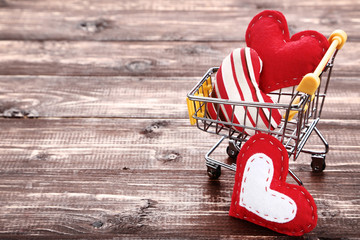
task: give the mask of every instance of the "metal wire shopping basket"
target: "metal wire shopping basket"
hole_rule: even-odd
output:
[[[329,146],[326,140],[317,127],[322,111],[330,80],[333,65],[336,54],[342,47],[346,41],[347,37],[346,33],[341,30],[335,30],[329,38],[330,46],[322,59],[313,73],[305,75],[299,85],[289,88],[281,89],[270,93],[275,103],[246,102],[244,101],[234,101],[210,97],[218,68],[216,67],[210,68],[202,78],[187,95],[187,101],[190,121],[192,125],[196,125],[200,130],[221,136],[220,140],[213,146],[205,156],[207,171],[210,178],[217,179],[221,174],[221,167],[236,171],[236,164],[228,164],[214,159],[210,156],[215,150],[225,139],[229,139],[226,153],[232,158],[236,159],[237,155],[241,148],[242,143],[246,142],[250,137],[249,132],[258,132],[270,134],[278,139],[284,146],[287,150],[289,156],[295,161],[301,152],[307,153],[312,155],[311,168],[316,172],[321,172],[326,168],[325,159]],[[261,125],[256,121],[255,125],[246,122],[246,113],[250,110],[258,115],[260,111],[265,109],[270,112],[274,109],[279,110],[283,115],[280,125],[275,129]],[[222,106],[230,105],[234,112],[236,107],[241,107],[245,108],[245,117],[243,122],[225,121],[220,115],[218,110],[216,119],[210,117],[207,113],[207,103],[213,103],[218,109]],[[323,144],[323,149],[319,150],[312,150],[304,148],[307,141],[314,131]],[[289,174],[296,180],[299,185],[303,185],[301,181],[289,168]],[[268,122],[271,118],[271,113],[268,119]]]

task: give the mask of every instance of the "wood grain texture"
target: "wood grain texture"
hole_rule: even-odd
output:
[[[202,77],[107,77],[33,76],[0,76],[0,116],[9,117],[92,117],[103,118],[108,117],[165,119],[188,119],[188,114],[185,99],[187,93]],[[360,113],[358,109],[360,99],[359,91],[360,83],[357,79],[345,77],[333,77],[330,84],[321,119],[360,119]]]
[[[234,181],[234,172],[223,170],[219,180],[212,181],[207,178],[204,155],[219,138],[190,126],[185,103],[186,94],[210,67],[219,66],[223,58],[235,48],[245,46],[244,33],[252,16],[265,9],[276,9],[284,13],[288,21],[290,34],[309,29],[317,30],[327,36],[337,28],[344,29],[349,35],[348,41],[337,57],[322,117],[318,127],[330,144],[330,150],[326,158],[327,167],[323,173],[311,173],[310,155],[302,153],[296,162],[290,161],[290,167],[302,180],[317,204],[319,218],[317,227],[310,233],[297,239],[357,239],[360,235],[360,204],[359,200],[360,172],[359,71],[360,37],[360,2],[356,0],[339,1],[245,0],[204,1],[146,0],[85,0],[0,0],[0,239],[285,239],[289,238],[245,221],[229,217],[228,213]],[[223,144],[212,155],[215,159],[230,163]],[[322,142],[313,133],[305,147],[312,149],[322,148]],[[290,183],[296,182],[288,177]]]
[[[40,11],[49,10],[65,12],[67,11],[82,12],[133,11],[154,11],[158,12],[167,11],[197,11],[208,12],[215,11],[219,12],[233,10],[240,11],[244,9],[256,8],[257,9],[270,8],[270,5],[287,9],[294,9],[305,8],[315,10],[315,8],[332,8],[338,9],[340,13],[347,10],[356,10],[358,6],[358,2],[353,0],[342,1],[330,0],[321,0],[314,2],[310,0],[305,0],[297,2],[293,2],[289,0],[272,1],[272,2],[262,0],[244,1],[225,0],[221,2],[214,0],[209,0],[205,3],[200,1],[184,0],[181,4],[175,0],[154,0],[150,2],[145,0],[122,1],[121,4],[112,0],[105,0],[101,1],[91,0],[73,0],[53,1],[49,2],[41,0],[38,0],[30,2],[26,0],[3,0],[0,7],[14,9],[32,9]]]
[[[303,1],[297,4],[290,0],[276,1],[237,1],[233,0],[223,1],[210,1],[202,2],[184,1],[183,5],[175,1],[150,1],[141,0],[116,2],[112,1],[54,1],[50,2],[42,1],[31,1],[33,2],[5,0],[0,8],[0,39],[7,40],[80,40],[115,41],[243,41],[246,28],[252,17],[264,9],[275,9],[283,12],[286,16],[292,34],[299,31],[310,29],[316,30],[328,36],[334,29],[343,28],[347,31],[352,40],[360,40],[359,29],[360,31],[359,17],[360,3],[356,1],[318,1],[314,4],[310,1]]]
[[[7,218],[1,218],[2,230],[0,236],[6,237],[8,233],[15,233],[19,236],[36,236],[62,238],[91,236],[95,238],[130,237],[166,239],[167,238],[191,238],[210,239],[227,238],[232,235],[238,238],[243,238],[252,236],[278,238],[280,235],[261,227],[228,216],[229,202],[231,197],[233,181],[231,176],[226,176],[220,181],[209,181],[202,171],[182,171],[180,175],[178,170],[157,171],[141,170],[112,171],[91,169],[78,171],[62,170],[46,172],[40,171],[32,171],[4,174],[7,186],[11,186],[12,191],[3,190],[2,199],[10,197],[14,200],[1,206],[2,216],[6,214]],[[318,207],[319,218],[317,227],[307,237],[324,237],[339,238],[345,236],[355,238],[359,222],[357,193],[352,190],[358,186],[360,180],[358,175],[339,173],[329,177],[320,177],[307,174],[303,181],[310,182],[308,189],[313,195]],[[350,183],[336,188],[338,181]],[[18,180],[23,179],[26,183]]]
[[[200,131],[194,126],[190,126],[187,119],[148,119],[106,118],[102,119],[94,118],[55,118],[53,119],[1,119],[1,126],[7,130],[0,133],[2,154],[0,157],[3,170],[9,171],[17,169],[21,171],[33,169],[51,170],[56,169],[112,169],[117,170],[125,168],[134,169],[170,170],[194,169],[199,170],[205,168],[204,155],[218,141],[219,136]],[[327,157],[327,172],[336,172],[340,170],[344,172],[360,172],[360,164],[357,159],[360,149],[357,143],[360,141],[359,126],[358,121],[323,121],[318,127],[330,144],[330,151]],[[310,172],[310,156],[302,153],[297,162],[291,162],[291,168],[301,172]],[[226,143],[213,154],[216,159],[223,161],[229,161],[225,153]],[[320,140],[315,135],[310,138],[306,147],[313,149],[322,147]]]
[[[224,170],[219,181],[209,181],[205,169],[203,155],[210,147],[211,138],[215,141],[218,137],[199,133],[184,120],[165,120],[155,123],[146,119],[142,120],[114,119],[91,119],[68,119],[38,120],[2,119],[1,124],[7,131],[0,134],[2,140],[0,160],[2,164],[1,174],[2,180],[0,187],[1,211],[0,220],[2,228],[0,236],[5,236],[12,233],[37,236],[78,237],[91,235],[105,237],[121,236],[125,234],[148,237],[165,238],[172,236],[180,237],[215,238],[228,235],[245,236],[278,236],[277,234],[263,228],[227,216],[233,185],[233,172]],[[310,170],[308,156],[301,157],[298,162],[289,164],[302,179],[318,205],[319,223],[311,235],[322,237],[356,236],[356,231],[359,221],[359,205],[357,198],[360,181],[359,175],[360,167],[357,157],[360,150],[357,145],[351,147],[350,143],[359,142],[358,135],[354,130],[359,126],[347,130],[335,123],[320,126],[330,143],[337,142],[336,146],[332,147],[327,159],[328,166],[323,174],[313,174]],[[222,153],[215,154],[224,158],[225,148]],[[347,137],[352,131],[353,140]],[[342,159],[336,157],[341,151]],[[320,142],[315,140],[313,146]],[[341,135],[334,134],[337,130]],[[205,135],[208,141],[203,141]]]
[[[209,43],[199,42],[109,42],[105,44],[101,42],[78,41],[74,42],[64,41],[0,41],[0,75],[42,75],[73,76],[141,76],[145,77],[156,76],[168,76],[172,77],[179,76],[201,76],[211,67],[220,65],[223,58],[229,54],[234,48],[245,47],[245,42],[213,42]],[[348,42],[337,56],[334,68],[334,75],[344,77],[357,77],[360,72],[359,68],[360,42]]]

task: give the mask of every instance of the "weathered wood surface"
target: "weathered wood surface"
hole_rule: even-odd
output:
[[[0,146],[4,151],[5,156],[1,156],[3,170],[35,168],[46,169],[71,169],[75,167],[81,169],[122,169],[120,168],[162,170],[179,169],[179,171],[193,169],[204,169],[204,163],[203,156],[219,138],[195,129],[195,127],[189,128],[188,120],[167,119],[163,120],[108,118],[103,119],[85,118],[64,119],[57,118],[53,119],[29,119],[25,120],[19,119],[1,119],[1,126],[8,130],[1,133],[2,142]],[[329,142],[331,150],[327,156],[327,172],[335,172],[339,170],[346,172],[360,172],[360,165],[356,157],[360,154],[360,148],[357,144],[360,140],[360,131],[359,124],[354,121],[325,121],[318,125],[320,129]],[[303,153],[296,162],[292,163],[291,167],[297,171],[309,171],[310,156]],[[322,146],[320,140],[314,135],[306,146],[313,149]],[[224,146],[215,152],[215,156],[226,160]],[[345,164],[351,164],[350,168]],[[205,137],[209,141],[204,141]]]
[[[90,117],[103,118],[108,117],[165,119],[163,118],[183,119],[188,118],[187,107],[185,103],[185,96],[201,77],[104,77],[38,76],[0,76],[0,86],[1,90],[0,101],[0,116],[9,117],[21,117],[25,116],[36,117]],[[333,77],[329,88],[322,115],[322,119],[355,120],[360,118],[360,111],[358,110],[360,99],[359,93],[353,90],[360,89],[360,81],[352,78]]]
[[[216,140],[216,136],[208,137],[206,133],[197,132],[189,129],[187,120],[160,120],[96,119],[46,119],[42,120],[2,119],[1,124],[7,133],[1,132],[2,143],[0,147],[5,154],[1,156],[2,195],[1,218],[3,236],[12,233],[64,237],[91,234],[109,234],[113,236],[124,234],[137,234],[148,237],[166,237],[170,235],[181,237],[216,237],[228,235],[247,236],[265,236],[273,233],[265,229],[227,217],[227,213],[232,191],[233,173],[224,170],[220,181],[209,181],[206,175],[203,155]],[[319,227],[311,234],[323,236],[357,236],[352,231],[358,227],[358,214],[360,210],[357,191],[360,181],[359,146],[353,144],[359,141],[359,127],[344,127],[342,123],[326,123],[320,127],[330,143],[337,143],[331,149],[327,159],[327,171],[321,174],[312,174],[310,170],[310,156],[303,154],[297,163],[291,162],[291,167],[303,180],[308,190],[312,193],[319,208]],[[318,145],[316,138],[311,144]],[[216,156],[225,156],[219,152]],[[209,141],[202,141],[206,137]]]
[[[335,29],[342,28],[348,32],[352,40],[359,40],[359,18],[360,5],[358,1],[338,1],[334,0],[328,1],[323,0],[314,2],[310,0],[295,2],[291,0],[272,1],[256,0],[236,1],[232,0],[220,1],[195,1],[187,0],[180,3],[174,0],[166,1],[159,0],[151,1],[142,0],[117,2],[112,0],[100,1],[93,0],[89,1],[31,1],[2,0],[0,7],[0,26],[1,32],[0,39],[49,40],[75,40],[128,41],[234,41],[243,40],[246,27],[253,16],[263,9],[276,9],[285,13],[292,33],[309,29],[314,29],[328,35]]]
[[[349,40],[336,59],[333,76],[319,128],[330,144],[326,170],[320,174],[311,173],[309,154],[301,154],[296,162],[290,162],[290,166],[302,180],[318,206],[318,226],[304,239],[359,239],[360,205],[359,199],[360,185],[360,110],[359,80],[360,26],[360,2],[355,0],[339,1],[290,1],[244,1],[203,1],[143,0],[121,1],[70,0],[52,1],[0,0],[0,179],[0,239],[56,238],[109,239],[120,238],[165,239],[173,238],[214,239],[289,239],[287,237],[258,226],[228,216],[233,184],[233,172],[224,170],[219,181],[209,181],[205,170],[204,155],[220,137],[203,132],[188,124],[185,95],[210,66],[218,66],[221,61],[233,48],[245,46],[244,32],[252,16],[264,9],[279,9],[287,18],[291,33],[309,29],[317,30],[328,36],[334,29],[341,28],[349,34]],[[322,147],[316,135],[310,138],[307,147],[313,149]],[[223,145],[213,154],[216,158],[228,162]]]
[[[234,48],[245,47],[245,42],[163,42],[111,42],[55,41],[0,41],[0,75],[40,75],[85,76],[179,76],[201,76],[211,67],[220,65],[223,58],[231,52]],[[334,76],[355,77],[359,75],[360,55],[360,42],[349,42],[336,59],[334,70]]]

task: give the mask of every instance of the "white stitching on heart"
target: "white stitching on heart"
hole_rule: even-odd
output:
[[[318,40],[316,36],[312,34],[313,35],[308,35],[315,38],[316,38],[321,45],[322,42],[319,38]],[[283,26],[282,27],[282,33],[284,36],[285,32]],[[282,23],[282,21],[278,19],[276,19],[281,25]],[[264,16],[260,16],[257,20],[257,21],[261,19]],[[268,17],[275,18],[273,17],[275,16],[271,15],[266,16]],[[254,27],[255,23],[256,22],[254,22],[250,28]],[[297,78],[293,78],[294,81],[299,79]],[[299,38],[301,38],[305,37],[305,35],[303,35]],[[248,37],[250,40],[250,34],[249,32]],[[325,48],[323,48],[322,51],[325,52]],[[272,88],[270,87],[272,86],[268,86],[268,89]],[[284,39],[283,41],[286,43],[286,42]],[[284,81],[287,82],[287,81],[288,80]]]
[[[273,167],[272,162],[270,158],[264,154],[259,153],[252,155],[253,159],[251,159],[249,165],[253,164],[255,160],[261,160],[261,163],[266,163],[268,168],[266,171],[267,175],[265,187],[265,192],[271,191],[268,196],[283,200],[284,201],[289,201],[285,204],[290,204],[292,207],[290,215],[286,215],[286,217],[282,218],[271,216],[273,213],[262,212],[264,211],[264,209],[258,208],[254,209],[253,206],[248,205],[244,201],[244,196],[242,197],[240,202],[240,206],[244,206],[246,208],[250,211],[267,220],[276,222],[283,223],[290,221],[295,217],[297,207],[295,203],[292,199],[280,193],[273,190],[269,190],[268,186],[270,186],[269,181],[272,180],[273,171]],[[246,186],[252,183],[246,184],[247,176],[243,176],[245,177],[242,182],[241,192],[243,196],[245,195],[245,191],[247,191]],[[252,166],[246,168],[246,173],[248,173]]]
[[[309,203],[312,210],[312,220],[314,220],[315,216],[315,210],[313,206]],[[255,219],[251,218],[254,223],[258,223],[261,224],[262,222]],[[298,188],[294,186],[293,185],[292,189],[298,191]],[[301,192],[307,200],[309,200],[308,199],[303,191],[301,191]],[[255,144],[256,140],[253,140],[249,145]],[[280,177],[283,173],[283,166],[280,173]],[[242,173],[239,173],[239,178],[241,179],[242,177]],[[310,224],[306,227],[309,228],[313,227],[312,226],[312,224]],[[248,219],[248,217],[247,216],[243,216],[243,219]],[[304,229],[302,229],[297,232],[304,232]],[[283,163],[283,155],[281,155],[281,160]],[[239,181],[238,188],[239,189],[241,180]],[[279,229],[275,227],[273,229],[277,231]],[[239,166],[240,168],[242,167],[242,163],[241,162]],[[239,198],[239,191],[237,191],[237,195]],[[290,187],[288,186],[285,187],[288,189],[290,189]],[[264,138],[260,138],[260,140],[265,140]],[[244,156],[244,154],[242,154],[242,159]],[[237,200],[235,205],[239,202]],[[239,217],[239,216],[238,212],[236,215]],[[280,164],[283,165],[283,164],[284,163]],[[267,142],[269,142],[268,140]],[[281,186],[280,184],[279,186]]]

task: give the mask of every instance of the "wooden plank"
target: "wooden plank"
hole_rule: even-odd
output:
[[[166,239],[172,238],[217,239],[287,239],[289,238],[250,223],[229,217],[228,212],[231,199],[234,172],[223,170],[220,180],[210,181],[206,175],[204,155],[219,137],[201,131],[189,125],[184,100],[187,92],[209,67],[218,65],[233,48],[245,46],[243,35],[250,18],[265,8],[278,9],[286,15],[292,33],[306,29],[314,29],[328,35],[336,28],[342,28],[349,33],[349,41],[338,55],[334,70],[334,76],[321,120],[318,126],[330,144],[330,151],[327,155],[327,169],[318,175],[310,171],[310,155],[302,154],[296,162],[290,162],[290,166],[303,181],[318,205],[318,227],[304,238],[356,238],[360,235],[359,172],[359,92],[359,18],[360,2],[349,0],[259,1],[210,0],[206,2],[188,0],[180,1],[169,0],[161,1],[132,0],[114,4],[113,0],[74,0],[52,1],[0,0],[0,123],[2,127],[0,147],[0,239],[52,238],[111,239],[117,238]],[[212,156],[231,164],[225,153],[226,145],[222,145]],[[313,135],[306,144],[309,149],[322,148],[321,141]]]
[[[150,2],[145,0],[140,0],[124,1],[120,4],[111,0],[104,0],[100,2],[95,0],[62,0],[64,1],[55,0],[48,2],[44,0],[35,0],[30,3],[26,0],[7,0],[1,2],[1,7],[7,7],[11,9],[23,9],[48,10],[64,12],[69,11],[84,11],[88,12],[109,11],[203,11],[207,12],[216,11],[227,11],[232,10],[241,11],[245,9],[250,9],[254,8],[259,9],[269,8],[273,5],[278,8],[293,9],[306,8],[314,10],[317,8],[331,8],[340,12],[353,9],[356,10],[359,6],[358,2],[353,0],[340,1],[332,0],[321,0],[314,2],[310,0],[304,0],[300,2],[293,2],[290,0],[285,0],[273,2],[259,1],[259,0],[248,2],[240,2],[232,0],[225,0],[221,2],[214,0],[208,0],[206,4],[197,1],[185,0],[180,3],[175,0],[154,0]]]
[[[1,90],[0,101],[0,116],[11,117],[94,117],[101,118],[108,117],[165,119],[187,119],[188,115],[185,101],[186,95],[202,77],[82,77],[40,76],[0,76],[0,86]],[[359,91],[360,83],[357,79],[335,77],[331,80],[321,119],[338,119],[347,120],[360,118],[360,113],[357,109],[360,102]]]
[[[77,118],[55,119],[0,119],[1,126],[3,130],[0,134],[2,140],[0,144],[1,153],[0,157],[1,169],[5,171],[24,171],[34,169],[45,171],[52,169],[101,169],[105,170],[140,169],[165,170],[201,170],[205,171],[205,165],[204,156],[219,139],[219,136],[200,131],[194,126],[190,126],[188,120],[166,119],[162,120],[109,118],[100,119],[88,118]],[[360,130],[358,121],[330,121],[321,123],[318,127],[330,145],[330,151],[327,156],[327,165],[326,172],[360,172],[360,165],[358,159],[360,152],[358,144],[360,140]],[[302,154],[296,162],[290,161],[290,167],[299,173],[311,171],[310,164],[311,160],[309,154]],[[223,143],[212,156],[216,159],[231,164],[233,160],[227,159],[226,150],[227,143]],[[320,149],[324,147],[314,133],[306,147],[312,149]]]
[[[334,30],[340,28],[347,31],[352,41],[360,40],[359,29],[359,17],[360,3],[352,1],[318,1],[314,3],[310,1],[303,1],[299,3],[295,3],[291,0],[271,2],[258,1],[244,2],[238,2],[233,0],[225,1],[210,1],[206,3],[187,1],[183,2],[173,1],[146,1],[142,0],[130,1],[122,1],[121,5],[109,0],[105,1],[50,1],[33,1],[32,5],[25,1],[16,1],[8,0],[3,2],[0,8],[0,39],[5,40],[71,40],[124,41],[174,41],[243,41],[246,28],[252,17],[264,9],[277,9],[286,15],[292,34],[299,31],[310,29],[316,30],[328,36]]]
[[[233,236],[238,237],[263,236],[277,238],[278,234],[247,222],[228,217],[228,212],[233,186],[233,172],[224,171],[219,181],[209,181],[205,169],[203,155],[218,138],[189,126],[187,120],[113,119],[105,118],[55,119],[1,119],[0,167],[2,180],[0,186],[0,236],[4,238],[16,236],[23,237],[35,236],[47,238],[96,237],[102,238],[113,237],[167,238],[172,237],[187,238],[191,237],[207,239]],[[329,121],[319,126],[330,143],[336,143],[328,155],[326,172],[319,174],[310,173],[309,160],[304,155],[295,163],[291,162],[290,166],[301,178],[317,203],[319,217],[318,226],[310,236],[327,237],[353,237],[358,236],[359,213],[358,194],[360,164],[358,160],[359,153],[359,121]],[[223,146],[222,153],[215,152],[215,157],[224,156],[225,150]],[[320,142],[315,139],[310,142],[315,148]]]
[[[105,44],[101,42],[86,42],[78,41],[74,42],[62,41],[0,41],[0,74],[5,75],[55,75],[62,76],[66,75],[77,76],[141,76],[145,77],[154,76],[202,76],[207,69],[213,66],[219,66],[223,59],[227,55],[235,48],[245,46],[244,42],[213,42],[209,43],[193,42],[109,42]],[[338,55],[334,69],[334,75],[340,77],[356,77],[360,74],[358,66],[360,62],[359,58],[360,52],[360,43],[354,42],[348,42]]]
[[[78,171],[70,170],[49,169],[45,171],[35,171],[31,170],[3,173],[0,198],[4,204],[1,205],[0,226],[2,237],[12,234],[27,236],[67,238],[71,237],[92,238],[102,238],[118,236],[149,238],[195,238],[206,239],[219,238],[228,236],[245,237],[257,236],[278,237],[276,233],[256,225],[227,216],[231,200],[233,178],[229,176],[217,181],[209,181],[202,171],[187,171],[131,170],[116,171],[91,169]],[[324,176],[314,176],[308,173],[305,178],[307,189],[313,196],[318,207],[318,225],[309,235],[318,237],[357,237],[359,233],[359,207],[356,190],[360,182],[359,174],[350,173],[334,173]],[[338,182],[345,183],[340,186]]]
[[[1,116],[11,116],[12,112],[17,110],[24,115],[32,113],[39,117],[121,117],[146,118],[187,118],[186,101],[185,102],[186,94],[193,86],[198,79],[196,78],[185,78],[177,77],[173,78],[121,77],[45,77],[26,76],[22,77],[4,76],[0,78],[0,88],[4,91],[0,97]]]

